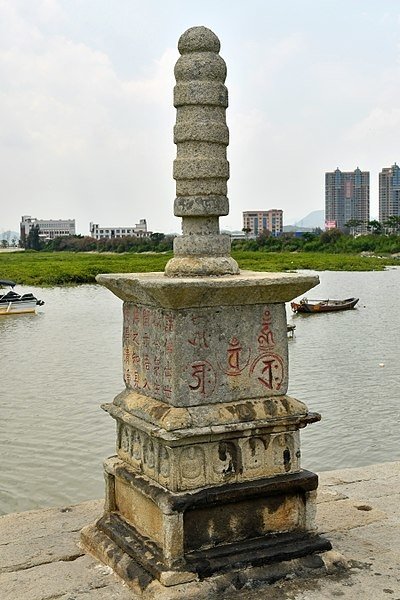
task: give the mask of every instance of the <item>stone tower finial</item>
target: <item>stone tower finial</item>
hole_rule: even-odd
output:
[[[206,27],[193,27],[181,35],[177,46],[181,55],[175,66],[176,85],[174,91],[174,106],[178,109],[173,141],[177,144],[177,155],[174,165],[173,175],[176,182],[176,197],[174,205],[174,215],[182,217],[182,235],[174,240],[174,257],[168,263],[164,271],[167,276],[213,276],[239,274],[238,265],[230,255],[230,236],[219,232],[219,216],[228,215],[227,180],[229,176],[229,164],[226,158],[226,149],[229,142],[229,135],[225,114],[228,103],[228,92],[224,84],[226,76],[226,64],[219,55],[220,43],[218,37]]]

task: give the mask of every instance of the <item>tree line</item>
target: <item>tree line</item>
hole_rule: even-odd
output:
[[[371,221],[368,234],[356,234],[343,232],[338,229],[332,229],[324,231],[316,229],[312,232],[305,232],[300,235],[289,232],[276,237],[271,235],[270,231],[263,231],[255,239],[233,240],[232,249],[247,251],[260,250],[271,252],[314,252],[337,253],[348,253],[357,254],[363,252],[368,252],[376,254],[391,254],[400,253],[400,230],[388,232],[382,224],[376,225],[378,221]]]
[[[359,235],[358,231],[364,223],[356,218],[346,222],[346,233],[336,229],[324,231],[318,228],[311,232],[304,232],[300,236],[293,233],[284,233],[276,237],[267,230],[262,231],[256,239],[232,240],[232,248],[238,250],[260,250],[274,252],[313,252],[354,253],[367,252],[392,254],[400,252],[400,216],[391,216],[383,223],[376,220],[369,221],[366,226],[368,233]],[[77,235],[59,237],[45,241],[40,238],[40,230],[38,225],[32,227],[23,245],[27,249],[39,251],[101,252],[114,252],[118,253],[131,252],[164,252],[172,250],[174,236],[161,233],[153,233],[149,238],[142,238],[134,236],[128,236],[121,238],[102,238],[98,240],[88,236]]]
[[[373,234],[380,235],[385,234],[383,235],[400,234],[400,216],[396,215],[390,215],[385,221],[381,222],[377,220],[371,220],[366,223],[359,219],[352,219],[348,221],[345,225],[351,235],[356,235],[357,232],[366,225],[366,229]]]
[[[23,246],[27,250],[46,251],[93,252],[114,252],[118,253],[131,252],[164,252],[172,250],[173,240],[174,236],[161,233],[153,233],[148,237],[143,237],[129,236],[118,238],[102,238],[98,240],[89,236],[75,235],[57,237],[50,240],[42,240],[40,237],[40,229],[38,225],[34,225],[30,230]]]

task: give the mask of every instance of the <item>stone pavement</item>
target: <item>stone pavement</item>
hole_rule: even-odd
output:
[[[335,551],[342,554],[348,562],[348,569],[319,577],[286,579],[254,590],[248,590],[240,577],[232,580],[231,585],[217,594],[211,586],[208,597],[250,600],[323,600],[327,599],[360,600],[400,600],[400,461],[364,467],[321,473],[317,519],[319,530],[331,540]],[[110,570],[82,552],[78,545],[80,529],[102,513],[102,501],[96,500],[69,507],[45,509],[0,516],[0,600],[133,600],[135,597]]]

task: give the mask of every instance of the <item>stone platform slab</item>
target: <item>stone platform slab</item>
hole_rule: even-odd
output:
[[[293,578],[290,574],[284,579],[268,585],[262,583],[263,569],[259,571],[260,584],[257,589],[249,589],[245,570],[235,576],[222,576],[210,579],[197,598],[213,599],[270,600],[327,600],[339,598],[345,600],[400,600],[400,461],[364,467],[321,473],[318,501],[317,523],[320,532],[330,538],[335,551],[329,554],[327,563],[323,567],[327,574],[321,577],[321,565],[310,563],[299,576]],[[83,553],[78,545],[80,529],[102,515],[103,501],[95,500],[72,506],[16,513],[0,517],[0,600],[136,600],[135,595],[106,567]],[[335,552],[343,554],[348,562],[348,569],[339,570],[331,568],[337,558]],[[159,600],[169,600],[171,591],[170,587]],[[182,590],[182,599],[190,600]]]

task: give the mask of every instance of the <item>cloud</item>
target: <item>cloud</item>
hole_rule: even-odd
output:
[[[2,192],[7,201],[7,224],[3,218],[2,227],[16,229],[22,213],[44,218],[77,217],[79,231],[87,232],[90,219],[101,224],[129,224],[146,217],[152,230],[178,231],[179,223],[172,215],[174,184],[171,171],[175,150],[171,137],[175,114],[172,104],[173,68],[178,53],[167,45],[175,45],[179,32],[172,33],[173,24],[188,20],[190,5],[183,12],[174,5],[156,13],[151,3],[135,11],[134,3],[124,0],[117,15],[106,0],[83,2],[79,0],[0,0],[0,159],[3,167]],[[285,20],[280,17],[283,10],[244,14],[233,11],[222,16],[215,7],[215,19],[221,18],[222,55],[227,59],[230,106],[227,117],[232,139],[228,151],[232,175],[229,185],[232,209],[229,223],[236,228],[241,224],[241,211],[256,205],[265,207],[280,206],[300,219],[306,212],[323,207],[323,172],[333,168],[373,168],[377,164],[391,164],[397,159],[398,99],[400,72],[397,43],[399,30],[395,18],[378,26],[354,27],[355,11],[345,22],[333,11],[330,17],[324,9],[293,9]],[[364,9],[372,19],[383,11]],[[340,25],[343,36],[336,36]]]
[[[400,124],[400,109],[394,108],[385,109],[380,107],[374,107],[366,117],[354,125],[348,135],[348,138],[352,140],[365,141],[369,138],[376,141],[377,136],[394,136],[398,140],[398,132]]]
[[[0,158],[5,169],[2,183],[3,191],[12,203],[12,224],[15,229],[22,214],[30,213],[41,218],[74,217],[74,210],[80,210],[82,221],[78,228],[86,232],[88,220],[132,224],[145,215],[135,199],[135,190],[140,189],[141,200],[156,204],[163,192],[162,169],[158,181],[151,167],[160,160],[160,152],[165,152],[166,141],[172,147],[172,128],[173,110],[170,96],[173,85],[173,65],[176,59],[176,50],[167,49],[160,58],[145,66],[145,70],[135,79],[128,80],[119,77],[107,54],[53,32],[47,32],[45,26],[64,18],[57,2],[48,0],[34,4],[36,11],[26,11],[27,2],[0,2],[1,39],[0,54],[0,76],[3,91],[0,96]],[[172,198],[167,198],[164,206],[171,212]],[[66,204],[70,212],[66,216]]]
[[[400,47],[398,43],[397,48],[397,60],[392,65],[384,66],[376,76],[374,82],[368,81],[371,88],[369,95],[369,101],[368,110],[359,118],[355,119],[353,125],[349,130],[347,136],[348,140],[355,143],[370,143],[385,151],[389,145],[394,152],[398,151],[398,131],[400,124],[400,110],[398,107],[398,100],[400,84],[400,69],[399,65],[400,51]]]
[[[246,44],[243,49],[243,53],[246,57],[246,62],[248,66],[248,71],[246,79],[248,79],[248,85],[254,88],[256,94],[261,94],[276,85],[277,78],[281,77],[284,72],[293,68],[305,51],[307,47],[307,41],[305,36],[300,33],[294,33],[274,40],[266,39],[256,41]]]

